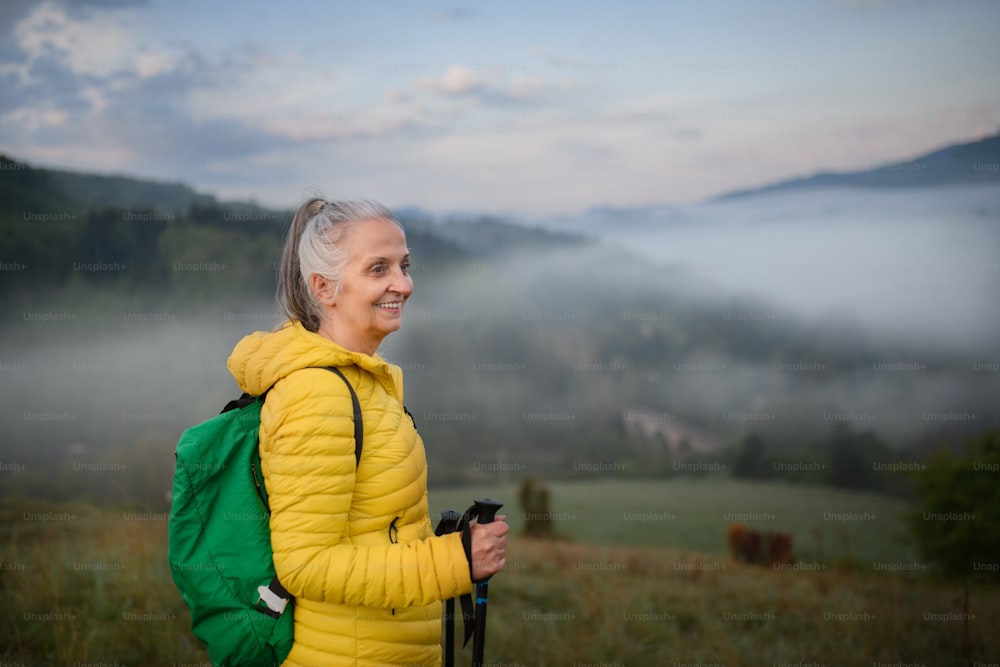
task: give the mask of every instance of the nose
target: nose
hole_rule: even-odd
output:
[[[396,267],[393,272],[391,281],[388,290],[401,295],[406,299],[412,294],[413,288],[413,282],[412,278],[408,273],[404,273],[401,267]]]

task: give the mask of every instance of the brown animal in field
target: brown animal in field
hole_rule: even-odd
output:
[[[790,533],[770,532],[764,532],[750,529],[740,523],[732,523],[727,528],[727,544],[732,557],[740,562],[773,566],[777,564],[790,564],[794,562],[792,551],[792,537]]]
[[[769,566],[780,565],[787,565],[795,563],[792,552],[792,535],[787,533],[772,532],[766,533],[764,538],[767,545],[766,554],[766,561]]]
[[[731,523],[727,528],[727,541],[730,553],[735,560],[746,563],[758,563],[764,558],[761,549],[760,534],[756,531],[751,531],[744,525],[740,523]]]

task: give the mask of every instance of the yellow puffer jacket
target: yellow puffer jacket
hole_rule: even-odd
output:
[[[271,508],[270,529],[277,577],[294,597],[294,644],[284,666],[440,665],[441,601],[471,592],[469,565],[458,533],[435,538],[430,521],[426,487],[426,458],[422,441],[403,409],[402,369],[374,356],[349,351],[294,322],[272,333],[257,332],[239,341],[227,366],[243,390],[256,396],[271,387],[261,413],[260,446],[263,474]],[[344,382],[322,366],[339,366],[354,388],[362,406],[364,434],[362,459],[356,468],[351,399]]]

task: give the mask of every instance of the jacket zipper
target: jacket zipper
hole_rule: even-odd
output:
[[[398,544],[398,529],[396,525],[401,517],[397,516],[390,523],[388,530],[388,537],[391,544]],[[395,610],[393,607],[391,610],[391,615],[395,616]]]

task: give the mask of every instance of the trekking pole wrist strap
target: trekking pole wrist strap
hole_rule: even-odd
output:
[[[471,531],[469,524],[469,514],[462,515],[455,511],[442,512],[442,519],[435,531],[435,535],[442,536],[454,532],[459,532],[463,549],[468,562],[470,581],[472,576]],[[459,596],[463,622],[463,648],[474,635],[474,608],[471,593]],[[453,628],[456,618],[450,614],[446,620],[447,626]]]
[[[468,522],[463,522],[461,529],[461,539],[464,551],[468,562],[470,579],[475,584],[476,582],[473,577],[473,560],[471,544],[471,528]]]

